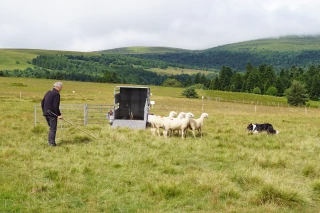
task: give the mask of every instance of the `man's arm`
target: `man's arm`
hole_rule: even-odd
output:
[[[53,106],[55,113],[58,117],[58,119],[60,115],[61,117],[61,113],[59,108],[60,102],[60,94],[56,94],[58,95],[55,95],[53,102]]]
[[[41,106],[43,113],[44,111],[44,106],[45,98],[44,96],[41,102]]]

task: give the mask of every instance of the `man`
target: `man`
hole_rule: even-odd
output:
[[[112,109],[108,112],[107,117],[108,121],[109,120],[110,125],[112,125],[114,118]]]
[[[48,136],[48,142],[50,146],[56,146],[55,137],[56,137],[57,125],[57,119],[63,119],[59,108],[60,102],[60,92],[62,89],[62,83],[57,81],[54,85],[53,89],[52,89],[47,92],[42,100],[41,104],[42,110],[47,122],[50,129]]]

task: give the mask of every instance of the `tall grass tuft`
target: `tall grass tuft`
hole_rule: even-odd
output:
[[[238,184],[238,185],[244,189],[249,190],[259,186],[264,183],[264,180],[260,176],[252,174],[248,174],[241,172],[243,173],[239,173],[235,174],[232,178],[232,181]]]
[[[292,190],[280,188],[270,184],[266,184],[261,187],[261,188],[257,194],[254,202],[260,205],[265,204],[273,204],[281,206],[298,206],[302,205],[306,202],[304,198],[299,193]]]
[[[308,164],[304,166],[303,165],[302,171],[303,175],[310,178],[316,178],[320,177],[320,171],[318,167],[317,169],[317,165],[313,164]]]
[[[319,201],[320,201],[320,181],[318,180],[317,180],[313,182],[312,181],[311,186],[312,190],[314,195],[313,194],[313,199]]]
[[[48,128],[45,127],[41,125],[36,125],[38,126],[33,127],[31,131],[33,133],[39,135],[44,133],[49,130],[48,129]]]
[[[182,194],[182,192],[181,187],[180,187],[174,183],[167,183],[163,184],[164,183],[155,186],[151,186],[150,193],[153,197],[154,196],[164,199],[169,200],[167,199],[172,199],[176,197],[177,197]]]
[[[74,143],[87,143],[93,140],[92,139],[92,138],[88,136],[82,136],[76,135],[78,136],[75,136],[73,140],[74,140]]]

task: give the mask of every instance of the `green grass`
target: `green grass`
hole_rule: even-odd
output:
[[[205,97],[205,99],[209,98],[216,101],[225,102],[241,103],[246,104],[250,104],[256,106],[262,105],[267,106],[284,106],[282,107],[288,106],[287,100],[286,97],[281,97],[265,95],[261,95],[248,93],[240,93],[223,91],[209,90],[202,90],[197,92],[201,95]],[[309,101],[308,103],[308,107],[314,107],[318,108],[320,105],[319,101]],[[300,107],[304,108],[306,107],[302,106]]]
[[[206,50],[218,50],[241,51],[249,51],[256,52],[268,50],[271,51],[286,51],[284,52],[291,51],[297,52],[304,50],[320,50],[320,35],[314,36],[287,36],[276,38],[268,38],[246,41],[224,45],[208,49]],[[164,47],[125,47],[121,48],[117,48],[108,50],[98,51],[102,53],[127,54],[136,54],[159,53],[166,53],[193,52],[195,51],[176,48]]]
[[[289,36],[277,38],[270,38],[254,40],[247,41],[231,44],[229,44],[213,48],[211,50],[219,50],[240,51],[247,51],[256,52],[268,50],[271,51],[288,51],[299,52],[305,50],[320,50],[320,35],[316,36]]]
[[[41,55],[46,54],[62,54],[83,55],[95,55],[98,53],[90,53],[80,52],[68,51],[48,50],[26,49],[0,49],[0,70],[11,70],[18,69],[23,70],[29,67],[33,68],[33,66],[31,63],[33,58],[34,58],[41,54]]]
[[[161,47],[151,47],[137,46],[135,47],[128,47],[118,48],[106,50],[99,51],[100,53],[104,53],[121,54],[140,54],[157,53],[175,53],[189,51],[191,50],[179,49],[179,48]]]
[[[253,212],[314,212],[320,209],[320,168],[318,164],[320,157],[319,133],[320,117],[319,108],[309,108],[307,114],[303,108],[265,106],[261,104],[255,114],[253,104],[247,104],[212,100],[188,99],[181,97],[182,88],[151,87],[152,98],[156,103],[150,112],[161,115],[167,115],[171,110],[193,112],[198,118],[203,110],[210,115],[205,121],[203,138],[192,138],[190,131],[187,138],[183,140],[177,135],[167,139],[152,135],[150,130],[133,130],[125,128],[113,129],[109,126],[88,125],[80,127],[100,138],[97,140],[72,127],[57,132],[57,147],[52,148],[47,145],[47,126],[33,126],[33,106],[39,103],[45,92],[51,88],[54,80],[14,78],[2,78],[0,80],[0,109],[2,113],[0,123],[0,212]],[[115,85],[106,84],[63,81],[64,88],[61,93],[61,104],[78,103],[89,103],[106,104],[113,103],[113,90]],[[244,130],[249,122],[271,122],[280,134],[268,137],[265,133],[250,135]],[[233,95],[243,97],[239,92]]]

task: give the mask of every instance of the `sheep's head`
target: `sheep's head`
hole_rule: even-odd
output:
[[[187,115],[185,117],[191,118],[195,118],[194,117],[193,113],[189,112],[185,114]]]
[[[174,111],[172,111],[169,113],[169,117],[173,117],[177,115],[178,114]]]
[[[206,113],[202,113],[201,117],[204,118],[209,118],[209,115]]]
[[[185,118],[186,113],[184,112],[180,112],[178,116],[176,117],[179,118]]]

